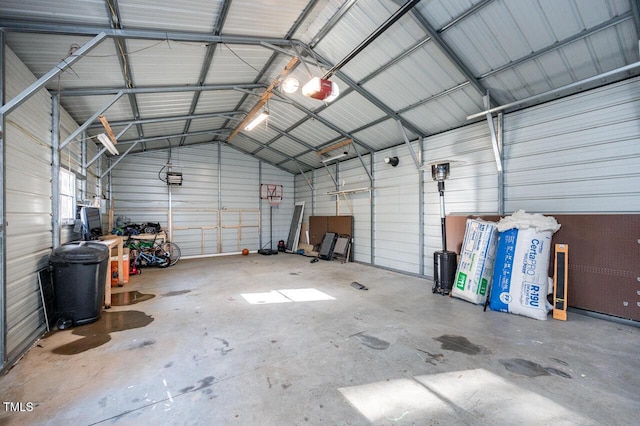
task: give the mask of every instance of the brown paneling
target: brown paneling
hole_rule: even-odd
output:
[[[322,239],[327,232],[332,232],[340,235],[343,234],[352,236],[353,222],[353,216],[309,216],[310,244],[312,245],[319,245],[322,241]]]
[[[310,239],[309,244],[314,245],[319,245],[321,242],[323,237],[327,231],[327,223],[326,216],[309,216],[309,227]]]
[[[630,319],[640,322],[640,215],[563,215],[547,214],[554,217],[563,226],[553,235],[552,244],[563,243],[569,245],[568,305],[570,306]],[[447,248],[459,253],[468,216],[447,216]],[[497,220],[498,216],[481,216],[486,220]],[[549,275],[552,275],[553,267],[551,263]]]
[[[339,235],[352,235],[352,216],[327,216],[327,232],[333,232]]]

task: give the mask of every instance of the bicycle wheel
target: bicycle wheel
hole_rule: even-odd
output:
[[[181,254],[181,250],[177,244],[170,242],[164,242],[161,246],[164,251],[169,258],[169,266],[172,266],[176,264],[180,258]]]

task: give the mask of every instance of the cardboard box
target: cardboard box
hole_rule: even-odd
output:
[[[118,259],[117,255],[118,253],[117,249],[112,249],[111,252],[110,263],[111,261],[111,286],[117,286],[119,280]],[[123,269],[124,269],[122,278],[124,284],[129,284],[130,255],[130,248],[123,248]]]
[[[495,223],[477,219],[468,219],[467,222],[454,283],[451,296],[460,298],[476,304],[484,304],[492,281],[495,258],[498,242],[498,231]]]

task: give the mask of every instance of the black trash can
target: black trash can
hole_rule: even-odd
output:
[[[49,257],[49,261],[52,272],[54,295],[54,318],[59,329],[66,329],[73,325],[87,324],[98,320],[101,315],[104,299],[106,276],[110,253],[108,246],[95,242],[82,241],[68,243],[56,248]]]

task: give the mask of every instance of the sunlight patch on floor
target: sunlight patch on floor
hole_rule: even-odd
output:
[[[584,425],[595,424],[592,420],[570,410],[555,402],[550,398],[522,388],[507,380],[484,369],[473,369],[430,375],[418,376],[413,379],[399,379],[338,389],[349,402],[374,424],[387,423],[391,421],[438,421],[453,424],[463,424],[473,419],[478,419],[495,424],[519,424],[528,425],[551,424],[579,424]]]
[[[265,304],[280,303],[301,302],[330,300],[335,300],[335,298],[314,288],[306,288],[304,289],[293,289],[271,290],[270,292],[254,293],[244,293],[240,295],[250,304]]]

